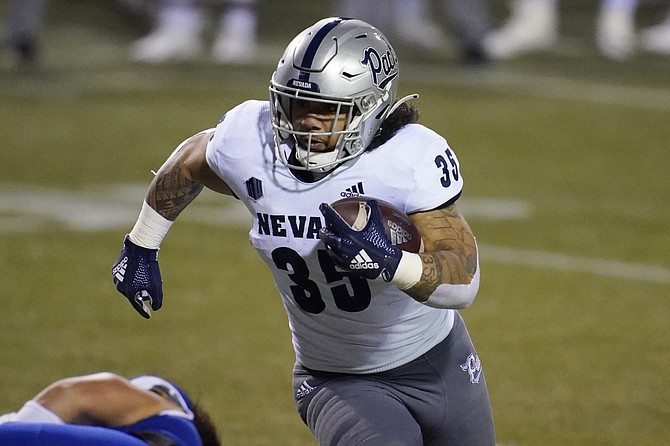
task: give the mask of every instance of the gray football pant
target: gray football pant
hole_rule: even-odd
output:
[[[293,386],[298,412],[321,446],[447,446],[495,446],[495,435],[490,403],[484,375],[478,366],[479,360],[462,319],[457,313],[453,329],[447,338],[427,353],[412,362],[387,372],[365,375],[327,373],[308,370],[297,364],[294,369]]]

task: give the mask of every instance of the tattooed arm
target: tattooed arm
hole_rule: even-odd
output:
[[[191,203],[204,187],[226,195],[233,195],[227,184],[211,170],[206,161],[206,148],[213,131],[212,129],[197,134],[182,143],[161,167],[152,182],[145,198],[146,203],[167,220],[174,221],[181,212]]]
[[[445,307],[454,308],[461,308],[470,304],[476,293],[476,285],[463,297],[462,293],[457,297],[445,295],[454,289],[440,285],[471,285],[476,276],[478,282],[478,254],[474,235],[468,224],[455,205],[453,204],[443,208],[427,212],[416,213],[410,216],[422,235],[425,249],[420,255],[423,268],[420,280],[410,289],[404,291],[419,302],[426,303],[441,293],[436,299],[444,301]]]
[[[163,295],[160,269],[158,265],[157,254],[163,239],[178,216],[195,198],[205,187],[226,195],[232,195],[230,188],[209,167],[206,160],[206,151],[207,145],[214,130],[210,129],[197,134],[181,143],[159,170],[149,188],[136,223],[124,240],[124,246],[117,260],[112,267],[113,280],[118,291],[125,296],[138,313],[147,319],[162,306]]]

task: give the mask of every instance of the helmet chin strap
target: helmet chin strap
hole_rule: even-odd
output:
[[[332,170],[337,165],[328,163],[330,163],[336,160],[338,151],[334,150],[327,152],[310,152],[309,150],[301,148],[296,142],[295,148],[297,160],[310,171],[325,172]],[[321,167],[323,164],[329,164],[328,166]]]
[[[312,135],[309,135],[306,148],[301,147],[294,135],[294,142],[295,158],[306,170],[321,173],[326,173],[334,169],[339,163],[337,162],[339,154],[342,153],[344,141],[341,136],[333,150],[322,152],[315,152],[310,150]]]

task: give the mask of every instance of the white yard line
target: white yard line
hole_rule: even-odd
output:
[[[60,189],[22,186],[10,184],[0,184],[0,233],[23,232],[32,232],[52,222],[59,223],[68,229],[86,231],[106,230],[131,225],[138,214],[147,185],[126,184],[107,186],[93,186],[85,191],[76,191]],[[204,191],[180,219],[214,225],[248,227],[250,220],[248,213],[241,203],[236,200],[223,198],[209,191]],[[532,212],[530,204],[520,200],[513,200],[478,198],[468,198],[461,201],[461,206],[470,217],[494,220],[516,220],[528,218]]]
[[[477,72],[461,70],[450,71],[440,67],[413,64],[404,67],[404,76],[412,82],[454,87],[462,85],[488,89],[497,92],[512,92],[521,96],[527,96],[610,105],[615,105],[662,111],[670,111],[670,88],[657,88],[619,85],[551,76],[515,72],[499,68]]]
[[[670,269],[655,265],[647,264],[629,263],[625,262],[576,256],[566,254],[532,250],[528,250],[484,244],[480,246],[482,262],[493,262],[508,265],[513,265],[531,268],[580,273],[634,281],[642,281],[663,284],[670,284]]]
[[[66,230],[79,231],[99,231],[117,229],[129,229],[137,216],[147,185],[126,184],[92,187],[85,191],[80,191],[1,184],[0,189],[0,235],[5,236],[15,233],[33,233],[52,228],[55,223]],[[583,257],[566,254],[513,248],[481,244],[482,261],[533,268],[582,273],[599,276],[664,284],[670,284],[670,269],[659,266]],[[212,192],[203,192],[189,211],[183,215],[182,220],[214,225],[249,228],[250,216],[237,200],[222,199]],[[516,220],[528,218],[532,215],[532,206],[525,201],[479,198],[463,199],[461,206],[468,217],[495,220]]]

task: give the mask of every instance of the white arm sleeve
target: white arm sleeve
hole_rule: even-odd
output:
[[[53,412],[35,401],[29,400],[24,405],[16,414],[14,418],[10,421],[16,422],[35,423],[61,424],[65,424],[61,418]]]
[[[471,284],[445,284],[439,285],[424,304],[431,307],[445,309],[460,309],[468,307],[474,300],[478,290],[480,279],[480,270],[478,261],[476,271],[470,283]]]
[[[0,415],[0,425],[5,423],[14,421],[16,417],[16,412],[12,412],[8,413]]]
[[[477,264],[474,276],[469,284],[440,284],[424,303],[425,305],[436,308],[447,309],[460,309],[465,308],[473,302],[478,290],[480,278],[479,255],[477,251]],[[395,274],[391,281],[394,284],[401,290],[406,290],[414,286],[420,280],[423,267],[421,257],[417,254],[404,251]]]
[[[477,255],[477,262],[475,274],[469,284],[445,284],[439,285],[424,304],[435,308],[448,309],[460,309],[468,307],[474,300],[479,288],[480,278],[480,269],[479,254],[476,239],[475,244]]]

